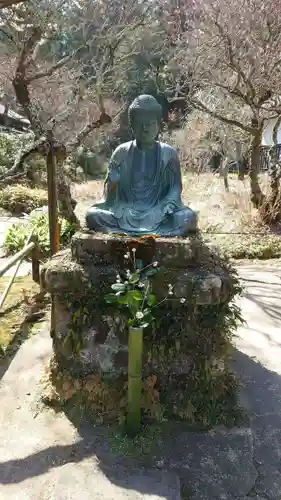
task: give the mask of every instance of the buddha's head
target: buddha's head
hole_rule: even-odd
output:
[[[134,136],[139,144],[146,146],[153,144],[158,135],[162,113],[162,108],[156,99],[150,95],[141,95],[135,99],[129,108],[129,120]]]

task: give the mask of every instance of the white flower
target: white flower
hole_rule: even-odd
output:
[[[158,262],[156,260],[153,264],[153,267],[157,267],[158,266]]]
[[[117,283],[120,283],[121,282],[121,278],[119,274],[117,274],[116,279]]]
[[[145,286],[146,285],[142,282],[141,282],[138,284],[139,288],[144,288]]]
[[[134,253],[136,253],[136,248],[133,248],[132,251]]]
[[[128,251],[124,256],[124,257],[127,261],[130,257],[130,255]]]
[[[170,284],[168,284],[168,295],[173,295],[173,286]]]
[[[181,298],[180,301],[180,303],[184,304],[186,301],[186,299],[185,298]]]
[[[142,319],[144,316],[144,314],[140,311],[139,310],[136,314],[136,318],[138,319]]]
[[[173,291],[171,290],[169,290],[168,295],[173,295]]]

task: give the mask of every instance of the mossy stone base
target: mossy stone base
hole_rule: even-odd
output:
[[[128,361],[128,343],[127,318],[120,311],[105,303],[104,299],[116,277],[117,272],[122,272],[128,265],[124,259],[124,253],[136,247],[136,258],[147,264],[157,260],[161,271],[153,278],[152,287],[159,301],[166,296],[169,282],[174,285],[174,296],[155,310],[156,322],[155,327],[146,329],[144,333],[143,376],[145,380],[153,376],[161,385],[162,400],[167,393],[172,404],[171,392],[162,387],[174,387],[173,392],[180,399],[176,389],[182,385],[183,398],[190,379],[201,372],[200,380],[218,373],[220,378],[226,374],[224,362],[229,353],[231,336],[239,318],[239,311],[231,302],[239,288],[236,275],[227,262],[221,258],[215,249],[203,243],[199,235],[184,239],[165,239],[148,237],[135,240],[85,232],[73,236],[71,249],[59,253],[44,266],[42,277],[43,285],[54,297],[56,323],[53,333],[54,361],[60,372],[66,373],[75,380],[97,376],[110,381],[112,388],[120,379],[126,380]],[[180,298],[185,298],[185,304],[181,303]],[[216,372],[216,365],[221,368]]]
[[[212,367],[196,368],[194,367],[188,377],[179,376],[158,378],[154,375],[143,377],[141,407],[143,422],[162,422],[172,419],[184,421],[190,425],[206,429],[216,425],[239,425],[242,414],[236,400],[236,381],[231,373],[214,364]],[[75,378],[66,370],[61,371],[57,362],[53,358],[50,362],[50,366],[42,380],[42,401],[47,405],[57,409],[64,409],[71,412],[73,418],[85,417],[96,423],[121,423],[125,421],[127,406],[127,398],[128,384],[126,375],[120,375],[113,380],[103,375],[90,375]]]

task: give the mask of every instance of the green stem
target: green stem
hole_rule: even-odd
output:
[[[127,423],[127,431],[130,436],[133,437],[139,432],[141,424],[141,397],[142,375],[142,363],[143,341],[143,329],[140,327],[129,327],[129,336],[128,347],[129,351],[128,372],[128,400]]]
[[[149,289],[150,285],[149,282],[148,282],[146,287],[142,303],[141,310],[142,311],[144,307],[145,301],[148,294]]]

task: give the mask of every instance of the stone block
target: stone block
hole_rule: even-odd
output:
[[[89,263],[97,265],[115,265],[123,259],[125,253],[131,248],[136,247],[136,258],[152,261],[153,260],[161,262],[161,265],[170,268],[183,268],[189,266],[193,266],[197,267],[200,261],[201,268],[206,267],[219,270],[219,265],[218,250],[211,244],[202,243],[200,236],[191,236],[184,238],[158,238],[150,237],[134,239],[130,237],[111,235],[95,233],[91,231],[79,231],[72,237],[71,248],[72,256],[75,261],[83,263]]]
[[[53,335],[53,344],[57,360],[61,366],[71,367],[72,372],[82,375],[94,373],[108,373],[118,375],[127,371],[128,352],[127,339],[127,319],[120,311],[105,303],[104,296],[111,291],[111,285],[116,281],[116,273],[124,271],[131,263],[124,259],[126,252],[136,249],[135,258],[145,265],[157,261],[159,271],[151,280],[152,290],[158,301],[168,298],[162,309],[156,309],[158,336],[156,342],[160,350],[175,349],[176,339],[180,341],[180,353],[172,356],[170,364],[161,363],[161,356],[153,358],[153,362],[149,362],[149,354],[151,347],[145,341],[143,366],[145,370],[164,374],[169,370],[175,373],[189,373],[192,364],[189,349],[189,343],[192,351],[199,342],[206,356],[209,348],[210,356],[219,358],[212,348],[212,336],[217,335],[215,331],[204,333],[201,341],[197,325],[201,325],[205,312],[205,307],[215,307],[222,302],[226,303],[234,296],[233,278],[220,256],[195,236],[183,239],[176,238],[170,239],[148,237],[136,239],[97,234],[89,232],[78,232],[73,236],[71,248],[60,252],[45,264],[42,273],[42,286],[55,297],[56,326]],[[168,297],[168,284],[173,284],[173,297]],[[186,299],[183,305],[179,299]],[[207,334],[208,341],[202,339]]]

